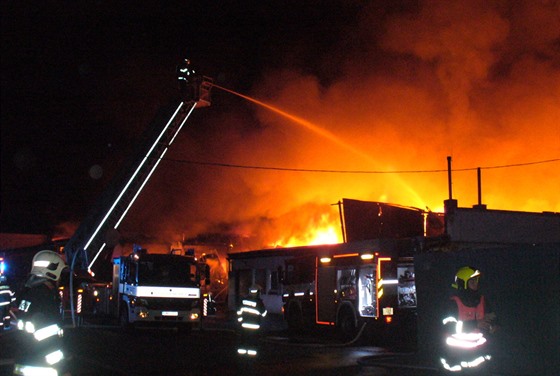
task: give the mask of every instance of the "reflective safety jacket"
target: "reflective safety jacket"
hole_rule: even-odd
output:
[[[468,306],[457,296],[452,296],[450,299],[456,303],[457,311],[457,315],[453,314],[443,319],[443,324],[446,329],[445,345],[440,359],[442,367],[448,371],[459,372],[463,370],[477,368],[491,359],[490,355],[487,348],[487,340],[483,333],[477,327],[478,321],[484,320],[485,312],[485,301],[483,296],[481,296],[476,306]]]
[[[249,298],[243,300],[241,308],[237,311],[238,321],[242,328],[250,330],[256,330],[260,329],[261,325],[261,320],[266,316],[267,312],[263,302],[260,298]]]
[[[451,299],[455,301],[457,305],[458,309],[458,320],[463,321],[463,322],[477,320],[475,321],[484,320],[485,303],[484,296],[481,296],[478,305],[474,307],[467,306],[462,302],[460,298],[456,296],[452,296]]]
[[[14,374],[19,375],[28,374],[31,365],[37,374],[55,374],[54,368],[60,366],[64,357],[62,343],[63,330],[61,326],[60,301],[57,289],[49,282],[39,280],[26,287],[19,300],[17,314],[18,318],[17,327],[25,337],[21,342],[22,346],[19,350],[15,360]]]
[[[184,81],[189,82],[191,79],[195,74],[195,72],[189,64],[183,63],[179,65],[178,64],[176,71],[178,80],[180,81]]]
[[[0,308],[5,307],[9,307],[15,300],[15,294],[10,288],[8,285],[0,285]]]
[[[18,302],[18,318],[24,322],[32,322],[36,329],[53,324],[59,324],[61,320],[60,309],[61,305],[60,301],[60,297],[55,286],[46,281],[38,281],[31,286],[29,286],[22,292]]]
[[[0,331],[6,326],[10,326],[10,321],[11,317],[10,312],[10,308],[12,304],[16,299],[15,294],[8,285],[0,285]]]

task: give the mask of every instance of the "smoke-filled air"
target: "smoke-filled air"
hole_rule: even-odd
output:
[[[249,91],[240,93],[213,87],[213,107],[200,109],[171,150],[121,228],[124,233],[141,227],[162,240],[174,241],[207,233],[234,234],[250,241],[250,249],[269,247],[341,242],[338,201],[344,198],[385,202],[442,212],[443,202],[449,196],[447,156],[452,157],[452,194],[462,208],[478,204],[477,167],[481,168],[482,203],[490,209],[560,212],[560,1],[421,1],[419,5],[406,11],[392,11],[376,5],[364,6],[355,22],[337,31],[335,48],[306,64],[296,52],[278,57],[282,63],[265,70]],[[196,130],[199,119],[205,119],[204,130]],[[218,103],[218,98],[227,98],[227,105]]]

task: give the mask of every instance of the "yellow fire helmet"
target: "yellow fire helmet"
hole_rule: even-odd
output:
[[[477,269],[471,266],[465,266],[458,269],[455,276],[455,281],[451,286],[456,289],[465,290],[467,289],[467,284],[470,279],[480,276],[481,272]]]

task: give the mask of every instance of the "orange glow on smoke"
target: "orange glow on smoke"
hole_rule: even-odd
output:
[[[452,156],[452,193],[461,208],[478,204],[476,167],[482,167],[481,203],[489,209],[535,212],[560,212],[560,101],[560,70],[554,63],[558,57],[557,41],[560,24],[554,2],[522,2],[520,6],[505,7],[494,2],[463,2],[429,1],[410,14],[389,14],[380,22],[376,8],[364,13],[356,33],[359,49],[316,64],[337,74],[330,81],[310,70],[288,64],[263,72],[247,96],[223,89],[245,100],[219,101],[220,95],[214,97],[215,106],[207,110],[209,123],[193,123],[169,152],[168,158],[265,168],[229,168],[221,166],[163,163],[135,207],[124,230],[158,233],[159,238],[172,239],[182,233],[187,238],[198,234],[231,232],[256,241],[243,250],[342,241],[339,213],[332,203],[344,198],[392,203],[440,212],[444,200],[448,199],[447,156]],[[373,171],[377,173],[323,173],[319,170],[354,171]],[[384,33],[370,32],[371,25],[380,23]],[[268,167],[308,170],[312,172],[272,170]],[[161,213],[161,218],[154,220],[154,213]]]
[[[245,99],[271,111],[276,114],[281,116],[294,123],[310,131],[315,135],[342,150],[346,154],[357,157],[367,165],[371,169],[380,165],[372,155],[372,153],[367,153],[340,137],[329,131],[324,126],[320,126],[301,117],[296,116],[270,104],[236,92],[220,86],[214,85],[218,88]],[[389,178],[395,181],[401,190],[405,190],[416,206],[423,206],[424,202],[412,186],[406,183],[399,174],[392,174]]]

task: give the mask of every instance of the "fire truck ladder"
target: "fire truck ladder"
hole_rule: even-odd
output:
[[[74,269],[74,263],[79,260],[76,266],[80,269],[90,271],[92,266],[107,245],[107,241],[116,230],[153,173],[177,135],[186,122],[195,107],[205,107],[210,105],[209,96],[205,96],[200,102],[180,102],[164,108],[154,122],[130,167],[124,170],[115,178],[73,236],[66,245],[64,249],[67,261]],[[209,90],[210,86],[206,85],[200,88]]]

